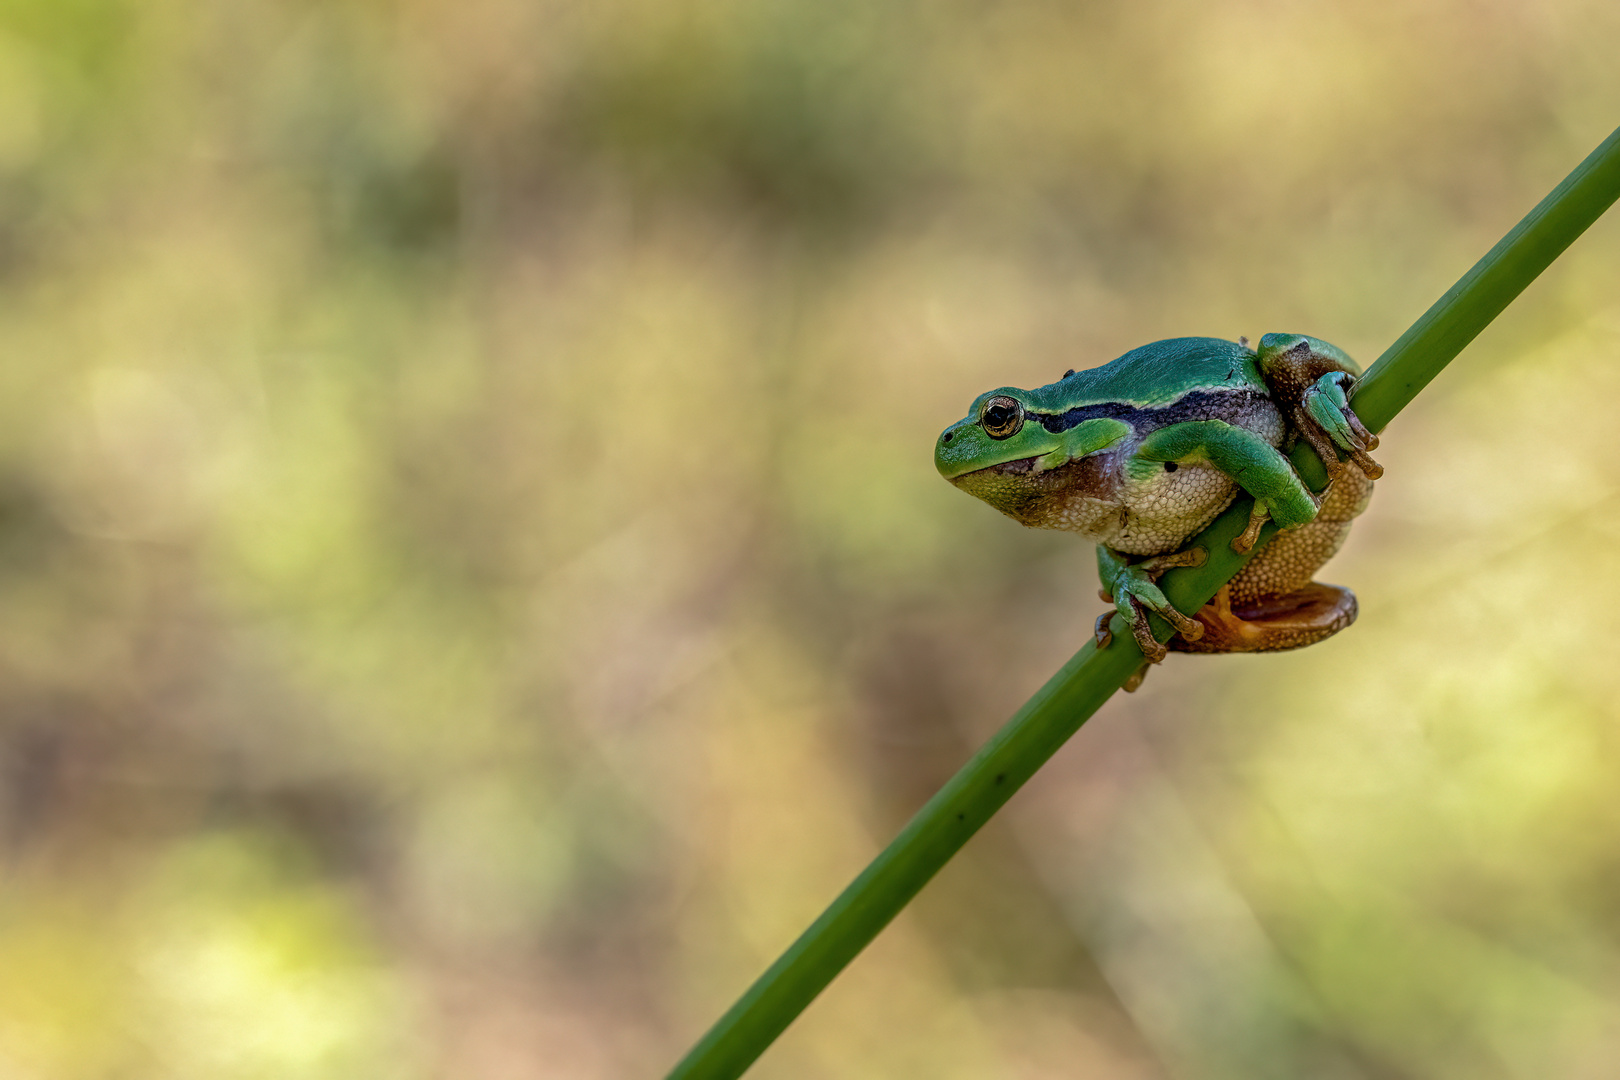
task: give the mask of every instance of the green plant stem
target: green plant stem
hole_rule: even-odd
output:
[[[913,817],[899,835],[717,1022],[670,1073],[670,1080],[727,1080],[741,1075],[809,1003],[895,916],[984,823],[1027,781],[1139,666],[1142,656],[1119,616],[1114,617],[1114,645],[1099,651],[1091,641],[1069,660],[965,766]],[[1614,132],[1377,360],[1358,386],[1354,399],[1359,417],[1374,431],[1381,430],[1497,315],[1620,196],[1620,132]],[[1203,567],[1169,571],[1159,583],[1173,604],[1189,614],[1204,604],[1254,555],[1238,556],[1229,545],[1248,520],[1248,500],[1239,500],[1194,540],[1211,555]],[[1325,470],[1307,448],[1297,447],[1293,459],[1316,489],[1325,485]],[[1159,640],[1168,639],[1170,627],[1154,617]],[[1275,528],[1268,526],[1255,550],[1268,541]]]

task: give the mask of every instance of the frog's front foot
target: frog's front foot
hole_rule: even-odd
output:
[[[1179,651],[1207,653],[1278,651],[1303,647],[1320,641],[1353,624],[1359,610],[1356,598],[1349,589],[1312,581],[1295,591],[1275,597],[1255,598],[1235,607],[1231,601],[1231,586],[1225,586],[1195,615],[1204,632],[1197,638],[1172,639],[1171,647]]]
[[[1253,549],[1266,522],[1276,520],[1281,532],[1289,532],[1309,523],[1321,510],[1323,497],[1312,492],[1301,484],[1296,484],[1292,490],[1284,489],[1285,500],[1256,498],[1252,507],[1249,520],[1244,530],[1229,543],[1235,553],[1245,554]]]
[[[1155,639],[1148,613],[1157,614],[1171,624],[1180,638],[1195,642],[1205,631],[1204,626],[1175,608],[1156,584],[1157,577],[1172,567],[1201,566],[1206,560],[1206,552],[1200,547],[1169,555],[1155,556],[1120,569],[1110,585],[1111,594],[1105,597],[1116,605],[1118,612],[1128,621],[1133,636],[1147,661],[1159,664],[1167,654],[1168,648]],[[1106,648],[1112,643],[1112,635],[1108,628],[1108,612],[1098,619],[1095,630],[1098,648]]]
[[[1343,450],[1368,479],[1375,480],[1382,476],[1384,469],[1367,454],[1378,446],[1378,439],[1362,423],[1349,405],[1348,393],[1354,384],[1354,378],[1347,372],[1331,371],[1321,377],[1304,392],[1296,420],[1301,431],[1328,469],[1330,477],[1336,478],[1344,467],[1335,449]]]

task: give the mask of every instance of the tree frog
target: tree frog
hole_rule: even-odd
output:
[[[1160,663],[1168,650],[1152,636],[1147,614],[1154,611],[1176,628],[1167,648],[1202,653],[1284,650],[1313,644],[1352,624],[1358,610],[1351,590],[1311,581],[1312,575],[1337,551],[1383,470],[1367,453],[1378,445],[1347,401],[1361,369],[1341,349],[1309,336],[1272,333],[1251,350],[1246,339],[1177,338],[1141,346],[1095,369],[1068,372],[1058,381],[1031,391],[1006,386],[978,396],[963,419],[946,428],[935,445],[935,464],[945,479],[1027,526],[1069,530],[1095,543],[1103,596],[1126,618],[1147,662]],[[1268,518],[1282,530],[1211,602],[1189,618],[1170,604],[1155,582],[1170,567],[1202,565],[1207,553],[1184,545],[1235,499],[1241,489],[1255,499],[1248,526],[1231,544],[1239,553],[1251,550]],[[1331,483],[1319,497],[1304,484],[1284,452],[1298,438],[1306,439],[1327,467]],[[1107,611],[1095,625],[1099,648],[1111,645]],[[1145,662],[1127,688],[1134,689],[1147,669]]]

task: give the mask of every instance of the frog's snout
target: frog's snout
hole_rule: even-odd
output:
[[[965,436],[967,429],[975,425],[968,419],[964,418],[943,431],[936,441],[934,460],[938,472],[947,480],[952,480],[965,471],[974,454],[973,448],[968,445],[973,441]]]

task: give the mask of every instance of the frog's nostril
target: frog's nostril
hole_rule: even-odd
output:
[[[950,432],[946,432],[943,436],[942,441],[948,444],[954,437],[954,433]]]

